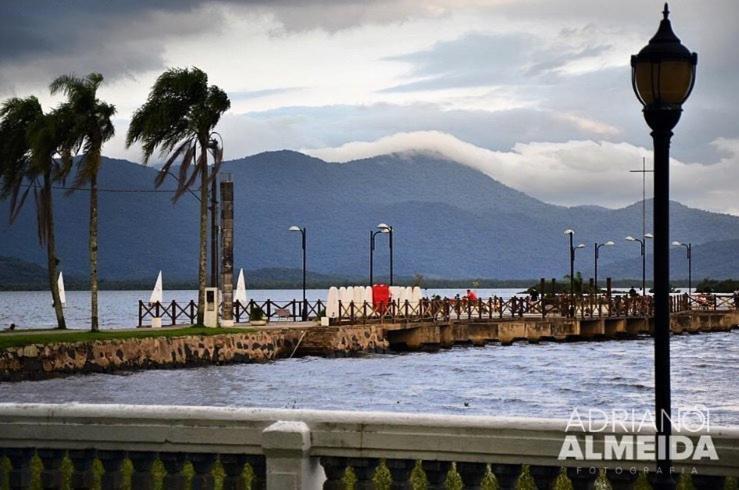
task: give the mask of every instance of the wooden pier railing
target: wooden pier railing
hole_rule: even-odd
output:
[[[506,299],[495,296],[485,299],[425,298],[417,302],[397,300],[375,305],[367,302],[339,302],[338,315],[329,319],[332,324],[357,324],[377,322],[480,320],[533,317],[616,318],[635,318],[653,316],[653,296],[639,296],[596,294],[570,296],[565,294],[535,298],[528,296],[516,296]],[[247,323],[254,308],[260,308],[267,321],[302,321],[302,309],[306,308],[308,320],[316,320],[324,315],[326,304],[322,300],[304,302],[300,300],[280,301],[267,300],[261,301],[250,300],[247,304],[234,303],[234,318],[237,323]],[[170,325],[193,324],[196,318],[197,306],[194,300],[183,304],[177,302],[149,304],[139,300],[138,311],[138,325],[142,326],[153,318],[161,318]],[[734,295],[728,294],[695,295],[676,294],[671,296],[670,305],[672,313],[691,311],[729,311],[738,309]]]

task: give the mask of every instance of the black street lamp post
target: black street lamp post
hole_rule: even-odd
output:
[[[392,286],[393,284],[393,234],[394,230],[393,227],[384,223],[380,223],[377,227],[380,233],[385,233],[389,235],[389,285]]]
[[[373,273],[374,271],[374,261],[375,239],[376,235],[384,232],[381,230],[376,231],[370,230],[370,243],[369,266],[369,283],[371,287],[374,283]]]
[[[640,251],[642,262],[642,297],[646,296],[646,239],[653,239],[653,235],[650,233],[645,233],[642,239],[636,238],[630,235],[625,238],[628,242],[629,241],[639,242],[640,246]]]
[[[681,246],[686,248],[688,264],[688,296],[691,297],[692,291],[692,245],[690,242],[686,244],[678,241],[673,241],[671,245],[677,246]]]
[[[306,296],[306,227],[291,226],[288,231],[301,232],[302,258],[302,321],[308,321],[308,308]]]
[[[616,244],[610,240],[604,243],[594,243],[594,281],[595,285],[596,293],[598,293],[598,262],[599,258],[600,248],[604,246],[613,246]]]
[[[633,90],[643,106],[644,117],[652,132],[654,151],[654,202],[653,211],[654,233],[654,306],[655,326],[654,330],[655,396],[657,435],[656,477],[653,483],[654,489],[675,488],[675,483],[670,473],[669,440],[671,429],[670,346],[669,273],[669,149],[672,130],[680,119],[683,104],[691,93],[695,80],[697,57],[684,46],[672,31],[667,3],[665,5],[663,16],[656,34],[642,50],[631,58]]]
[[[570,270],[570,299],[571,301],[570,314],[574,316],[574,271],[575,257],[576,249],[584,248],[586,246],[581,243],[574,247],[573,241],[575,232],[571,228],[564,231],[564,235],[569,235],[569,248]]]

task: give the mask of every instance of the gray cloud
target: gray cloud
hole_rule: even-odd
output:
[[[293,92],[303,89],[303,87],[284,87],[280,88],[274,88],[250,91],[230,92],[228,93],[230,100],[248,100]]]
[[[220,28],[222,19],[218,10],[225,6],[241,13],[272,14],[285,30],[290,32],[321,29],[331,32],[368,23],[400,22],[414,15],[424,15],[428,8],[411,0],[366,2],[354,0],[141,0],[112,1],[86,0],[36,0],[32,2],[21,0],[4,0],[0,5],[0,65],[15,64],[60,58],[66,63],[78,61],[72,68],[83,68],[89,55],[98,64],[109,61],[106,71],[111,74],[128,73],[160,66],[162,50],[160,41],[172,35],[190,36]]]
[[[503,85],[528,85],[540,83],[553,83],[559,78],[554,71],[575,60],[596,56],[610,48],[606,45],[588,46],[584,48],[552,48],[534,35],[523,33],[492,34],[470,33],[456,40],[440,42],[427,50],[386,58],[388,60],[408,63],[413,66],[408,78],[420,78],[420,79],[385,89],[384,92],[402,92],[467,87]]]
[[[16,79],[33,80],[40,85],[47,85],[51,78],[61,73],[101,71],[108,78],[135,77],[138,73],[162,67],[163,41],[172,36],[187,37],[218,29],[223,19],[217,11],[204,7],[194,0],[179,1],[175,0],[108,2],[92,0],[23,2],[11,0],[0,3],[0,66],[5,72],[14,74]]]

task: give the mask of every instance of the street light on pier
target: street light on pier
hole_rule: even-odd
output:
[[[374,261],[375,239],[376,235],[384,232],[380,230],[375,231],[371,229],[369,233],[370,241],[369,268],[369,283],[371,287],[374,283],[373,273],[374,267]]]
[[[569,247],[570,269],[570,295],[574,305],[574,275],[575,253],[577,249],[585,248],[585,244],[581,243],[576,246],[575,247],[573,242],[575,233],[573,229],[568,229],[564,231],[564,235],[569,235]]]
[[[301,232],[302,256],[302,321],[308,321],[308,311],[306,295],[306,228],[293,225],[289,229],[290,232]]]
[[[393,231],[394,231],[393,227],[384,223],[379,223],[377,227],[380,233],[384,233],[389,234],[389,267],[390,265],[389,274],[389,285],[392,286],[393,284]]]
[[[594,278],[596,293],[598,292],[598,268],[599,252],[601,247],[606,246],[613,246],[616,244],[611,240],[600,244],[596,242],[594,245]]]
[[[643,239],[636,238],[630,235],[625,238],[628,241],[639,242],[640,246],[640,252],[642,260],[642,296],[646,295],[646,239],[652,239],[653,235],[650,233],[645,233]]]
[[[674,246],[681,246],[686,248],[688,264],[688,294],[691,298],[692,284],[692,245],[690,242],[686,244],[678,241],[673,241],[672,244]]]
[[[667,447],[657,451],[657,472],[653,487],[657,489],[675,489],[675,483],[670,474],[669,440],[671,429],[670,349],[669,266],[669,149],[672,130],[679,121],[682,111],[682,105],[690,95],[695,82],[697,55],[684,47],[672,30],[667,3],[665,6],[663,16],[656,34],[638,54],[631,57],[633,90],[643,107],[643,115],[652,132],[654,151],[654,203],[653,207],[654,239],[654,326],[655,396],[657,444],[661,438]]]

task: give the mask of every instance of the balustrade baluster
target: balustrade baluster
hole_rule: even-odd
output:
[[[599,475],[598,471],[590,471],[596,468],[578,467],[580,468],[567,468],[567,474],[571,481],[574,490],[588,490],[592,489]]]
[[[522,469],[522,465],[496,465],[491,465],[491,469],[499,483],[501,490],[512,490],[516,488],[516,484]]]
[[[721,476],[701,475],[695,474],[697,475],[692,475],[692,480],[694,490],[723,489],[724,485],[725,477]]]
[[[531,466],[529,471],[536,484],[537,488],[542,489],[547,489],[551,488],[554,482],[560,474],[560,467],[542,466]]]
[[[223,466],[225,475],[223,482],[223,490],[245,490],[246,487],[243,475],[245,463],[247,462],[247,455],[231,454],[221,454],[220,459],[221,465]]]
[[[45,489],[56,489],[61,487],[62,483],[62,475],[61,468],[64,455],[64,450],[54,449],[39,449],[37,453],[42,463],[41,480],[41,487]]]
[[[481,488],[482,482],[486,475],[487,471],[487,465],[483,463],[457,463],[456,468],[462,479],[465,489],[474,490],[480,490]]]
[[[101,487],[107,490],[109,489],[116,490],[124,488],[124,481],[122,469],[122,464],[125,457],[125,451],[98,451],[97,456],[103,466],[104,470],[101,483]]]
[[[428,483],[428,490],[442,490],[445,488],[444,483],[448,472],[451,467],[452,463],[447,461],[422,461],[422,467],[427,477]]]
[[[29,448],[10,448],[6,450],[6,455],[10,460],[12,467],[10,471],[10,489],[27,489],[31,487],[32,479],[32,472],[31,463],[36,450]]]
[[[385,463],[392,477],[392,481],[391,490],[410,490],[412,487],[410,481],[410,477],[413,469],[416,464],[414,460],[404,459],[406,460],[386,460]]]
[[[193,453],[188,455],[193,467],[195,473],[192,480],[192,490],[213,490],[214,486],[214,478],[212,474],[212,470],[217,457],[213,454],[205,453]]]
[[[94,484],[94,476],[92,470],[92,466],[95,459],[95,450],[89,449],[84,450],[69,450],[68,455],[73,466],[73,470],[71,478],[71,488],[77,490],[87,490],[93,488]]]
[[[373,458],[349,458],[348,465],[352,467],[357,478],[357,481],[355,485],[355,490],[373,490],[374,488],[373,479],[374,473],[379,464],[379,459]]]
[[[157,458],[157,453],[153,452],[147,452],[133,451],[135,452],[130,452],[128,456],[131,461],[133,467],[133,471],[131,475],[131,488],[138,490],[151,490],[153,486],[152,467]]]
[[[251,490],[264,490],[266,487],[266,460],[264,456],[252,455],[247,455],[246,461],[249,465],[252,471]]]
[[[345,486],[343,480],[348,463],[348,458],[340,457],[321,457],[320,462],[326,475],[326,480],[323,486],[323,490],[344,490]]]
[[[187,480],[182,470],[186,462],[185,455],[180,453],[161,453],[160,458],[167,472],[164,478],[163,487],[166,490],[185,490],[187,487]]]
[[[612,469],[606,470],[606,476],[613,490],[628,490],[632,489],[638,477],[638,475],[629,471],[628,468],[619,471]]]

